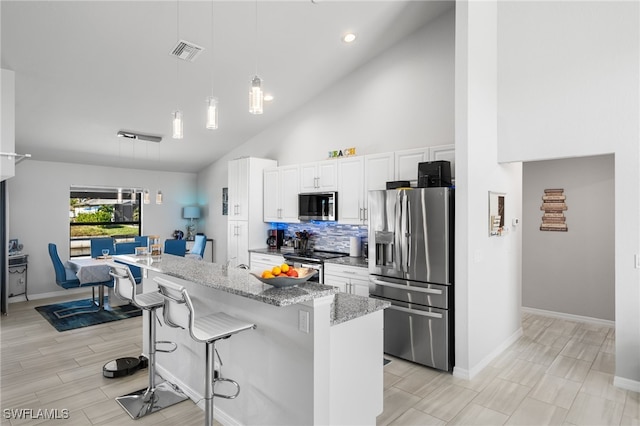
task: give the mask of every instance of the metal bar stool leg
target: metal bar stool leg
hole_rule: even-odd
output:
[[[120,397],[115,398],[118,403],[130,416],[134,420],[162,409],[183,401],[188,398],[180,390],[170,383],[165,381],[156,386],[156,321],[156,306],[148,310],[148,323],[149,327],[148,340],[149,353],[148,374],[148,387]]]
[[[215,341],[206,344],[206,348],[205,389],[205,426],[212,426],[214,419],[213,383],[214,377],[214,368],[215,346]]]

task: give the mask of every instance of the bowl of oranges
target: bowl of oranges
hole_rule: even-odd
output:
[[[262,282],[278,288],[292,287],[307,281],[318,272],[312,268],[294,268],[285,263],[284,264],[265,270],[260,274],[251,273]]]

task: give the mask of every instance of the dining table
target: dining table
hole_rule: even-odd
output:
[[[102,285],[98,286],[99,292],[97,307],[101,310],[109,310],[113,307],[128,303],[128,301],[124,301],[117,298],[112,288],[107,285],[112,282],[112,278],[109,274],[110,268],[107,262],[113,259],[110,257],[101,257],[95,258],[77,258],[68,260],[68,266],[75,272],[78,279],[82,285],[88,285],[98,283],[105,283]],[[107,286],[108,291],[105,295],[104,287]]]

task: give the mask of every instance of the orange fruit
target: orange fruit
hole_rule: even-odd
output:
[[[276,266],[272,268],[271,272],[274,276],[278,276],[281,272],[281,268],[278,266]]]
[[[283,263],[280,267],[282,272],[285,273],[287,273],[290,269],[289,265],[285,263]]]
[[[261,277],[265,279],[271,278],[275,277],[274,276],[270,270],[266,270],[262,272]]]

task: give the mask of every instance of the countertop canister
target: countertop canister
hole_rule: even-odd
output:
[[[350,237],[350,257],[361,257],[362,253],[361,252],[361,238],[359,237]]]

